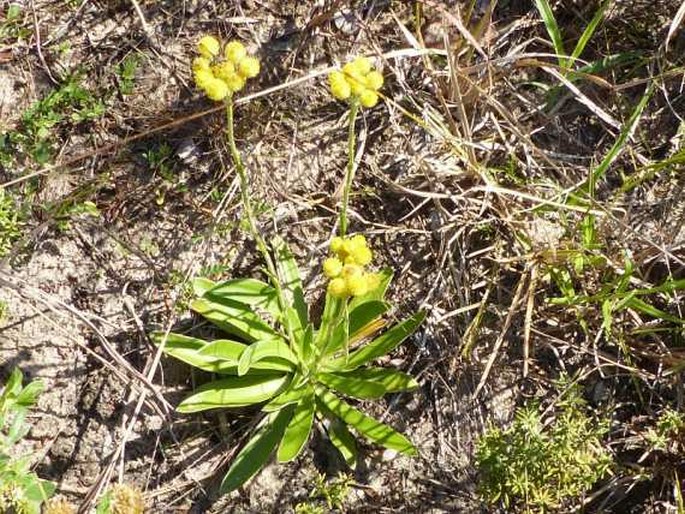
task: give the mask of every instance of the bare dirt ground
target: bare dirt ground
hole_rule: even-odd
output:
[[[485,24],[474,51],[456,22],[466,6],[450,2],[425,2],[419,29],[414,2],[168,1],[37,1],[21,2],[17,21],[0,20],[0,133],[23,129],[25,111],[72,75],[103,109],[85,120],[69,114],[50,128],[50,158],[41,166],[23,146],[1,165],[0,178],[24,210],[22,236],[0,267],[0,296],[8,311],[0,323],[0,360],[3,379],[15,366],[48,384],[33,415],[28,449],[36,453],[36,471],[87,512],[108,482],[124,481],[142,488],[149,512],[289,512],[308,497],[316,471],[332,475],[345,468],[320,435],[291,466],[270,465],[241,491],[220,498],[218,484],[252,419],[250,410],[180,416],[173,408],[196,382],[191,369],[164,357],[159,361],[147,334],[154,329],[197,324],[187,309],[189,277],[260,276],[257,254],[242,225],[237,182],[224,141],[222,112],[194,90],[189,68],[197,39],[204,34],[241,39],[262,58],[262,73],[237,111],[237,135],[250,171],[264,233],[284,235],[295,251],[313,300],[321,295],[320,263],[333,230],[346,156],[345,107],[327,94],[324,70],[360,53],[375,56],[386,77],[386,100],[359,121],[361,157],[351,215],[353,231],[365,231],[380,260],[397,272],[391,295],[397,317],[422,307],[430,312],[426,324],[386,362],[416,376],[422,389],[367,406],[370,412],[409,435],[421,450],[419,458],[391,457],[368,444],[346,507],[347,512],[489,512],[477,495],[474,442],[489,424],[504,425],[525,399],[551,400],[560,372],[579,373],[593,408],[613,418],[609,443],[620,467],[585,505],[588,512],[675,512],[670,471],[685,475],[683,459],[655,460],[649,479],[636,481],[641,434],[665,404],[682,410],[682,340],[671,332],[616,341],[603,337],[599,307],[584,307],[585,326],[575,311],[546,301],[559,291],[545,270],[575,243],[583,210],[555,209],[606,156],[655,76],[654,88],[626,146],[596,186],[593,208],[609,269],[624,266],[624,252],[631,252],[642,284],[656,285],[666,277],[685,278],[685,243],[682,160],[652,171],[649,165],[683,153],[683,35],[677,32],[667,53],[662,45],[680,2],[615,2],[583,57],[589,62],[617,54],[638,56],[595,72],[574,91],[560,85],[544,26],[529,2],[499,1],[488,18],[490,2],[478,2],[467,27]],[[598,4],[567,1],[555,4],[558,22],[569,41],[576,41]],[[614,321],[625,335],[650,321],[628,310]],[[580,277],[588,293],[606,272],[591,270]],[[675,316],[682,316],[682,296],[657,305]],[[137,62],[128,91],[120,68],[132,56]],[[623,193],[626,176],[640,179],[635,187]],[[422,56],[422,45],[436,49],[438,55]]]

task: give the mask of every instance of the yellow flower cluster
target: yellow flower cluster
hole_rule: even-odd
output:
[[[342,71],[336,70],[329,74],[329,83],[332,95],[337,99],[342,100],[347,100],[351,98],[358,99],[361,105],[368,108],[375,106],[379,99],[378,91],[383,85],[384,79],[381,73],[373,69],[372,65],[369,59],[364,57],[359,57],[344,65]]]
[[[232,41],[226,44],[222,55],[220,42],[212,36],[203,36],[198,43],[198,51],[201,55],[193,60],[192,67],[195,82],[207,95],[212,100],[219,101],[241,90],[245,85],[247,79],[256,77],[260,71],[260,63],[258,59],[248,55],[244,45],[237,41]]]
[[[346,238],[336,237],[331,241],[330,250],[335,255],[324,260],[323,269],[324,275],[331,280],[328,286],[328,290],[331,295],[338,298],[345,298],[349,296],[362,296],[377,287],[379,280],[379,275],[368,272],[363,268],[372,262],[373,255],[363,235],[359,234]]]

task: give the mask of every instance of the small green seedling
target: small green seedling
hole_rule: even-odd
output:
[[[42,504],[54,493],[55,487],[52,483],[41,479],[31,470],[31,455],[26,455],[19,457],[14,456],[14,447],[28,432],[29,428],[26,422],[27,411],[35,404],[44,387],[41,381],[34,381],[22,387],[22,372],[16,368],[10,376],[0,396],[0,512],[15,512],[25,514],[40,514]]]

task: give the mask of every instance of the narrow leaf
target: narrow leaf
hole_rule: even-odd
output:
[[[382,384],[372,382],[362,379],[356,377],[351,374],[345,375],[339,375],[331,373],[322,373],[317,375],[317,379],[326,386],[335,390],[347,396],[360,399],[376,399],[382,397],[386,391]]]
[[[278,412],[267,415],[264,423],[256,430],[255,434],[236,456],[222,482],[220,489],[223,494],[233,491],[249,480],[261,469],[268,459],[276,445],[282,437],[285,429],[292,415],[292,409],[284,409]]]
[[[356,468],[357,460],[357,453],[356,440],[345,424],[340,419],[336,418],[330,422],[327,432],[331,441],[341,454],[347,465],[354,469]]]
[[[579,58],[600,23],[604,19],[604,14],[608,7],[612,4],[612,0],[606,0],[596,11],[592,19],[583,32],[570,57],[569,66],[573,64],[577,58]]]
[[[349,357],[343,356],[334,359],[327,364],[326,369],[332,371],[341,371],[345,369],[349,370],[354,369],[374,360],[390,352],[415,331],[425,318],[426,314],[423,310],[413,316],[395,326],[365,346],[351,353]]]
[[[357,463],[357,451],[356,440],[345,424],[336,416],[331,412],[321,400],[317,398],[316,403],[317,409],[321,416],[329,420],[325,427],[328,435],[333,444],[340,453],[348,466],[355,470]]]
[[[389,449],[412,456],[418,454],[417,450],[411,442],[403,435],[386,425],[366,415],[338,398],[323,387],[317,387],[316,392],[317,396],[326,407],[348,425],[354,428],[360,435]]]
[[[225,331],[242,337],[251,342],[263,339],[272,339],[278,337],[278,333],[256,314],[252,311],[245,304],[229,300],[224,300],[220,303],[208,299],[200,298],[192,301],[190,305],[191,309],[200,314],[206,318],[215,325]]]
[[[292,326],[293,330],[302,329],[308,325],[308,310],[304,295],[300,272],[296,262],[289,248],[283,239],[279,237],[275,237],[272,241],[272,246],[275,252],[278,277],[288,302],[293,306],[297,313],[299,322],[297,326]]]
[[[295,409],[292,419],[286,429],[278,449],[277,456],[279,462],[288,462],[296,458],[299,454],[309,438],[312,426],[315,410],[314,395],[306,395],[300,402]]]
[[[167,337],[163,350],[167,354],[187,364],[209,372],[218,373],[227,373],[232,374],[237,371],[237,361],[221,360],[211,355],[206,355],[201,352],[209,343],[201,339],[191,337],[179,334],[169,333]],[[150,334],[150,338],[155,344],[160,345],[164,340],[165,336],[165,332],[155,332]],[[214,341],[220,343],[225,340]],[[240,344],[232,341],[229,343]],[[244,349],[247,345],[241,345]]]
[[[242,303],[251,307],[261,309],[270,313],[275,318],[280,317],[280,308],[278,304],[276,289],[263,282],[255,279],[247,278],[242,278],[221,282],[205,292],[202,297],[215,302],[221,303],[225,300]]]
[[[296,374],[286,389],[263,406],[261,410],[264,412],[273,412],[281,409],[287,405],[298,403],[303,397],[313,394],[313,390],[308,383],[303,383],[301,375]]]
[[[288,375],[271,376],[267,375],[248,375],[240,377],[232,377],[218,380],[202,385],[191,395],[182,401],[177,407],[177,411],[183,413],[189,413],[218,408],[241,407],[265,401],[277,394],[284,388],[290,379]]]
[[[240,357],[238,364],[238,375],[244,375],[255,364],[267,358],[276,359],[280,359],[290,364],[290,370],[296,369],[298,363],[297,358],[290,349],[282,340],[276,339],[274,340],[266,340],[256,342],[247,347]]]
[[[207,291],[211,289],[216,286],[216,282],[206,278],[199,277],[192,280],[193,291],[196,297],[202,297],[205,293]]]
[[[373,329],[379,328],[383,325],[375,321],[390,309],[390,305],[385,302],[374,300],[370,300],[359,305],[350,312],[349,317],[349,334],[350,342],[361,334],[365,334]],[[334,331],[330,341],[325,346],[327,354],[333,354],[345,346],[345,327],[342,323]]]
[[[558,58],[559,63],[562,68],[565,68],[567,64],[566,53],[564,49],[561,33],[548,0],[535,0],[535,4],[539,12],[549,35]]]
[[[348,377],[353,376],[358,379],[381,384],[387,393],[414,390],[420,386],[413,377],[398,370],[376,367],[371,368],[365,368],[357,369],[351,372],[341,373],[336,373],[337,376],[344,377]]]

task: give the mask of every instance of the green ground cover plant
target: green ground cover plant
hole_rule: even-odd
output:
[[[607,475],[611,469],[612,458],[601,442],[608,430],[608,425],[588,415],[586,405],[576,388],[572,387],[563,399],[558,402],[553,415],[543,413],[537,405],[532,403],[517,410],[513,423],[508,429],[491,428],[478,441],[476,459],[480,475],[480,493],[488,503],[502,505],[505,509],[526,512],[548,512],[560,509],[590,490],[596,482]]]
[[[94,96],[92,92],[83,86],[81,77],[77,75],[68,76],[56,89],[51,91],[43,98],[35,103],[25,111],[21,119],[21,128],[0,134],[0,164],[7,168],[16,163],[18,159],[29,158],[39,164],[45,164],[51,160],[55,152],[56,133],[60,124],[66,121],[76,124],[97,118],[105,112],[105,106],[103,102]]]
[[[25,437],[29,430],[26,418],[29,409],[34,406],[44,387],[42,382],[34,381],[24,386],[22,385],[23,375],[19,369],[15,369],[8,379],[0,396],[0,512],[14,512],[18,514],[40,514],[42,504],[54,493],[55,485],[48,481],[40,479],[35,472],[31,471],[32,455],[16,456],[16,446]]]
[[[426,316],[422,311],[378,334],[386,324],[382,317],[392,308],[384,298],[392,276],[389,270],[371,271],[373,254],[363,234],[348,235],[347,205],[353,182],[355,119],[360,108],[372,108],[378,101],[383,78],[366,58],[357,58],[329,76],[332,95],[350,103],[349,124],[349,160],[343,184],[343,197],[338,223],[338,235],[330,242],[330,255],[322,265],[323,274],[329,279],[321,320],[312,319],[304,291],[300,271],[286,243],[279,236],[267,243],[259,232],[250,194],[249,178],[234,138],[233,98],[259,71],[259,61],[248,55],[242,44],[234,40],[223,47],[215,38],[205,35],[197,46],[201,55],[193,63],[196,84],[212,99],[226,103],[228,141],[235,168],[240,178],[242,204],[250,233],[263,259],[268,282],[246,277],[220,282],[198,277],[193,283],[195,297],[189,307],[232,338],[205,340],[181,334],[158,332],[151,335],[164,352],[195,367],[222,376],[200,386],[176,408],[181,413],[259,405],[261,412],[249,441],[235,457],[221,485],[222,492],[231,492],[256,474],[275,449],[279,463],[295,460],[306,444],[316,420],[347,463],[354,468],[359,453],[351,429],[372,442],[406,455],[418,454],[410,439],[353,406],[340,396],[363,400],[377,399],[389,393],[412,390],[419,386],[412,377],[396,369],[373,366],[374,361],[392,351],[416,330]]]

